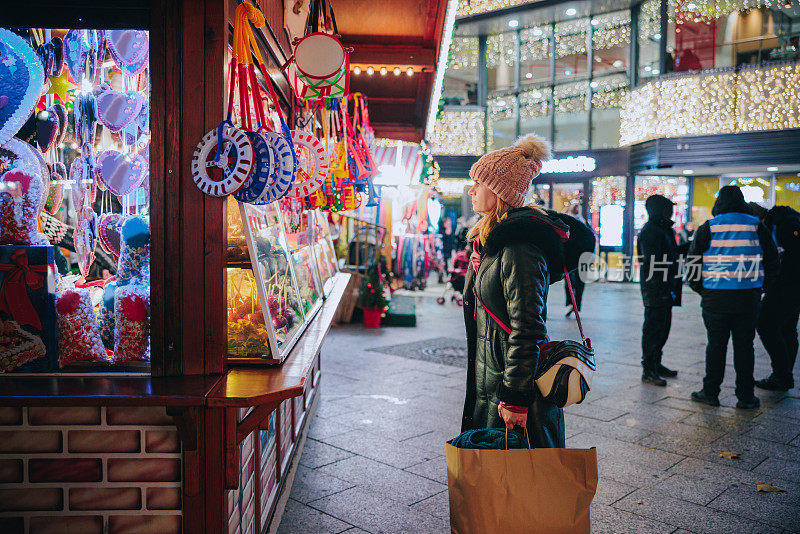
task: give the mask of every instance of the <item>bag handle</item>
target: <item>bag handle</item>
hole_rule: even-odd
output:
[[[525,437],[528,445],[528,449],[532,449],[531,445],[530,444],[529,433],[528,435],[527,426],[523,427]],[[505,450],[508,450],[508,427],[506,427],[505,430]]]
[[[591,341],[585,337],[580,317],[578,308],[576,303],[570,278],[569,273],[565,266],[564,268],[565,282],[567,286],[569,294],[571,300],[577,323],[582,340],[583,343],[586,347],[591,349]]]

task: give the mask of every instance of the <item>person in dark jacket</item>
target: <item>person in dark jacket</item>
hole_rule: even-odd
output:
[[[644,320],[642,328],[642,381],[656,386],[667,386],[664,377],[676,377],[678,373],[662,365],[663,349],[668,339],[672,320],[672,307],[680,305],[682,286],[679,262],[679,253],[672,219],[674,202],[661,195],[653,195],[647,198],[645,205],[649,218],[637,237],[637,250],[641,258],[640,279],[640,286],[644,307]]]
[[[758,333],[770,357],[773,372],[769,377],[756,381],[756,386],[766,390],[785,391],[794,388],[793,371],[798,351],[798,338],[797,327],[800,316],[800,213],[787,206],[774,206],[763,218],[764,225],[773,233],[780,248],[780,263],[776,283],[765,293],[761,303],[757,328]]]
[[[689,251],[690,260],[695,264],[695,258],[702,256],[700,276],[689,271],[689,286],[701,295],[702,313],[707,332],[706,371],[702,389],[691,394],[692,400],[714,406],[719,406],[718,396],[724,376],[728,339],[733,338],[734,364],[736,379],[737,408],[750,409],[760,406],[760,401],[754,394],[754,339],[758,306],[762,290],[769,292],[778,274],[778,254],[771,233],[752,213],[745,201],[741,190],[736,186],[725,186],[720,190],[712,211],[712,218],[698,228]]]
[[[577,312],[580,312],[582,307],[582,299],[585,288],[585,283],[579,274],[577,270],[569,272],[569,279],[573,294],[571,297],[569,287],[565,282],[564,286],[565,298],[565,305],[569,308],[564,316],[568,317],[576,311],[574,307],[577,306]],[[577,200],[573,200],[564,212],[584,224],[591,232],[591,228],[586,220],[582,215],[581,203]],[[573,295],[575,302],[575,306],[573,306],[572,299]]]
[[[574,221],[575,243],[581,239],[580,222],[567,216],[522,206],[531,181],[540,172],[542,161],[549,157],[549,146],[533,134],[521,139],[516,145],[486,154],[469,171],[475,184],[469,191],[475,211],[484,214],[469,234],[474,243],[464,294],[464,309],[468,351],[467,389],[461,431],[484,428],[526,426],[532,447],[565,447],[564,412],[554,404],[543,399],[534,382],[539,360],[540,346],[548,340],[545,323],[548,285],[562,277],[564,264],[576,266],[580,252],[593,249],[594,239],[591,233],[587,243],[571,252],[564,250],[561,238],[574,227],[564,220]]]

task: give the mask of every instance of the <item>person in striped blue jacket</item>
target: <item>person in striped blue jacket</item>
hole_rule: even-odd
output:
[[[733,339],[733,357],[736,379],[737,408],[752,409],[761,405],[754,393],[754,341],[760,295],[775,282],[778,270],[778,255],[775,243],[770,232],[750,210],[738,186],[726,186],[721,188],[712,210],[712,218],[698,228],[689,251],[689,262],[702,258],[700,273],[693,273],[687,269],[690,287],[701,295],[702,316],[707,330],[706,371],[702,389],[691,394],[692,400],[714,406],[719,406],[718,398],[724,376],[728,339]]]

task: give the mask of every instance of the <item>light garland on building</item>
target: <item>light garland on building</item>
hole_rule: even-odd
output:
[[[642,46],[652,42],[650,37],[660,33],[660,0],[647,0],[641,4],[639,22],[639,45]]]
[[[592,194],[590,198],[590,207],[591,211],[599,211],[602,206],[613,204],[625,205],[625,198],[626,180],[625,176],[607,176],[605,177],[597,177],[592,180]]]
[[[487,68],[495,68],[501,64],[510,65],[514,64],[516,57],[515,47],[516,49],[515,37],[513,32],[507,32],[488,36],[487,41]]]
[[[560,58],[571,55],[586,54],[587,50],[587,33],[588,19],[581,19],[583,20],[557,23],[555,26],[556,49],[556,57]]]
[[[464,17],[497,10],[508,8],[532,2],[532,0],[462,0],[458,8],[457,17]]]
[[[478,39],[474,37],[455,37],[454,35],[450,49],[451,59],[449,68],[459,69],[460,68],[476,68],[478,59]]]
[[[619,89],[610,91],[598,93],[594,93],[592,96],[592,107],[595,109],[608,109],[621,108],[624,104],[628,96],[629,92],[627,89]]]
[[[736,12],[764,7],[771,9],[778,9],[784,7],[786,0],[670,0],[668,9],[669,21],[680,25],[688,22],[703,23],[707,24]]]
[[[440,174],[440,167],[433,157],[430,148],[424,139],[419,145],[419,151],[422,168],[420,174],[420,183],[435,187],[439,180]]]
[[[592,36],[593,48],[596,50],[603,50],[622,46],[626,46],[630,43],[631,37],[631,29],[629,25],[599,29],[594,31]]]
[[[431,153],[438,155],[482,155],[484,151],[484,113],[480,110],[444,110],[437,119],[433,128],[427,138]]]
[[[777,130],[800,127],[800,65],[788,64],[767,69],[754,67],[741,69],[738,73],[730,70],[668,79],[649,83],[631,92],[620,113],[621,145],[628,145],[654,138],[731,133],[762,130]]]

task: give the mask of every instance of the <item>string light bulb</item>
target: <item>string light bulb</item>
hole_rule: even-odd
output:
[[[406,73],[409,77],[413,76],[414,72],[413,68],[409,67],[406,71]]]
[[[361,72],[361,68],[357,66],[355,68],[354,66],[353,72],[355,75],[359,75]]]
[[[367,74],[369,75],[373,75],[374,73],[374,68],[371,66],[370,65],[367,69]]]
[[[385,67],[381,67],[380,71],[379,71],[381,75],[386,75],[388,71],[387,70]]]
[[[395,67],[393,70],[393,72],[395,76],[399,76],[401,73],[401,69],[399,67]]]

